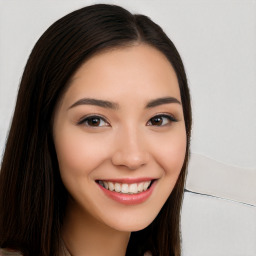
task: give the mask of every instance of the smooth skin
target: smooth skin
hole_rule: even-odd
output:
[[[186,133],[180,94],[177,77],[170,63],[164,55],[153,47],[141,43],[134,45],[106,51],[94,56],[83,64],[75,74],[69,87],[58,104],[55,112],[53,130],[54,139],[62,180],[70,195],[63,230],[63,238],[71,254],[75,256],[124,256],[131,232],[143,229],[151,223],[157,215],[172,191],[178,177],[184,161],[186,149]],[[105,194],[99,186],[96,181],[100,180],[127,179],[136,179],[139,178],[149,178],[155,180],[154,188],[149,198],[142,203],[131,205],[123,204],[112,199]]]

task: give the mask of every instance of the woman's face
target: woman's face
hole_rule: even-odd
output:
[[[72,199],[72,203],[68,207],[75,207],[85,214],[110,227],[122,231],[134,231],[142,229],[149,225],[157,215],[172,191],[178,177],[184,161],[186,149],[186,134],[181,100],[177,78],[173,69],[166,57],[156,49],[144,44],[116,49],[101,53],[93,57],[82,65],[75,74],[68,89],[59,103],[55,113],[54,124],[54,139],[62,180]]]

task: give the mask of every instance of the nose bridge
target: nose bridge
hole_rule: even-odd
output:
[[[143,165],[147,163],[149,156],[145,146],[145,139],[142,132],[140,130],[137,126],[130,124],[128,124],[120,130],[116,140],[117,146],[112,159],[113,164],[118,165],[126,166],[130,169],[136,169]]]

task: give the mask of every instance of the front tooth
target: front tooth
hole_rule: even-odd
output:
[[[138,188],[136,182],[135,184],[131,184],[129,187],[129,193],[136,194],[134,193],[138,193]]]
[[[138,190],[138,192],[142,192],[144,189],[144,183],[139,183],[137,188]]]
[[[128,184],[122,184],[121,191],[122,193],[126,193],[126,195],[129,191]]]
[[[146,191],[150,184],[150,181],[148,181],[144,183],[143,187],[144,191]]]
[[[105,181],[103,181],[104,186],[107,190],[108,188],[108,183]]]
[[[108,182],[108,189],[111,191],[113,191],[115,188],[114,184],[112,182]]]
[[[115,191],[117,192],[121,192],[121,184],[119,183],[115,183]]]

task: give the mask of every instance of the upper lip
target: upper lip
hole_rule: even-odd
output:
[[[104,181],[116,183],[123,183],[130,184],[144,182],[149,181],[156,180],[156,178],[148,177],[143,177],[139,178],[124,178],[108,179],[97,179],[97,181]]]

